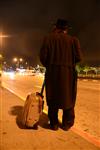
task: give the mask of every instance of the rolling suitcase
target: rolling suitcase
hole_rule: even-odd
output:
[[[44,86],[45,82],[43,82],[42,88],[40,93],[38,92],[29,94],[26,99],[23,109],[22,118],[22,124],[27,128],[31,128],[38,129],[38,125],[40,116],[42,113],[44,103],[43,98],[43,94]]]

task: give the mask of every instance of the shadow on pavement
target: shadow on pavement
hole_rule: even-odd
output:
[[[9,114],[10,113],[12,115],[16,116],[16,124],[17,124],[19,128],[23,129],[26,128],[22,125],[21,121],[22,117],[23,106],[18,105],[11,107]]]
[[[17,105],[12,107],[11,108],[11,109],[9,113],[11,114],[9,115],[13,115],[16,116],[16,122],[17,126],[21,129],[28,129],[26,127],[22,125],[21,120],[22,120],[22,116],[23,106]],[[48,120],[49,122],[48,116],[44,113],[42,113],[41,117],[40,115],[39,126],[40,126],[46,129],[49,129]]]
[[[44,113],[42,113],[41,117],[40,115],[39,125],[44,128],[46,129],[50,129],[49,128],[48,120],[49,122],[48,116]]]

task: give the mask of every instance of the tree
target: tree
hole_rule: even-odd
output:
[[[87,64],[86,67],[85,65],[83,70],[86,74],[87,77],[87,74],[90,69],[90,68]]]

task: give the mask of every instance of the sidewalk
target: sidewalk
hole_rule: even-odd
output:
[[[22,110],[24,103],[21,99],[16,96],[5,89],[1,87],[0,88],[0,150],[99,150],[100,148],[99,148],[92,144],[87,141],[80,136],[76,134],[71,130],[67,131],[63,131],[60,127],[58,131],[53,131],[49,129],[47,124],[48,120],[48,118],[46,114],[43,114],[40,119],[39,129],[38,130],[28,129],[23,129],[20,122],[20,118]]]

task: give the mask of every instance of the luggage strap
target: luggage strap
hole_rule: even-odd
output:
[[[43,94],[45,83],[45,79],[44,79],[41,90],[40,94],[43,96]]]
[[[44,97],[43,94],[45,83],[45,78],[42,85],[41,92],[39,93],[38,91],[37,94],[39,95],[43,98]]]

